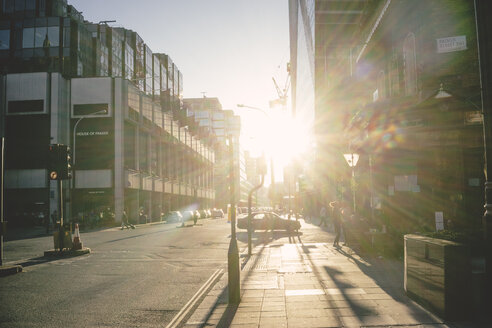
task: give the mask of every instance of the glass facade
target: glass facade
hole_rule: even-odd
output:
[[[48,22],[48,19],[36,19],[34,27],[24,27],[22,31],[22,48],[41,48],[58,47],[60,44],[60,31],[59,20]],[[24,20],[25,25],[31,25],[35,21],[29,20]],[[47,23],[56,24],[56,26],[48,26]]]
[[[153,58],[152,52],[149,47],[146,45],[144,47],[145,55],[144,59],[145,57],[144,65],[145,69],[144,76],[145,74],[144,86],[144,90],[146,94],[152,96],[153,93],[152,89],[153,79],[152,75],[153,73],[153,65],[152,56]]]
[[[167,75],[168,75],[167,66],[163,65],[162,61],[161,64],[161,82],[160,87],[161,85],[161,89],[160,93],[161,93],[165,92],[168,88],[168,84]]]
[[[124,55],[123,52],[124,38],[122,34],[116,29],[111,29],[111,46],[112,44],[111,53],[111,60],[112,58],[111,67],[111,75],[114,77],[123,77],[123,59]]]
[[[0,32],[0,50],[6,50],[10,49],[10,29],[1,29]]]
[[[152,102],[150,98],[145,96],[144,95],[142,103],[143,109],[142,114],[143,112],[143,120],[145,125],[150,126],[152,125],[152,118],[153,120],[152,113]]]
[[[127,41],[125,42],[124,43],[124,59],[125,63],[124,68],[124,78],[129,80],[133,80],[134,70],[134,51],[129,43]]]
[[[152,88],[155,99],[159,99],[160,98],[161,88],[161,63],[158,57],[154,55],[152,59],[153,59],[152,69],[153,73],[153,86]]]
[[[315,4],[314,0],[299,0],[298,17],[298,29],[297,34],[298,36],[296,70],[296,88],[295,92],[296,98],[296,116],[305,126],[310,127],[314,126],[315,112],[315,85],[314,81],[315,77],[314,64],[314,22],[315,18],[314,13]]]

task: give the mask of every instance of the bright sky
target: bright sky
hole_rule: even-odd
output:
[[[289,60],[289,43],[288,0],[282,0],[94,0],[67,0],[70,4],[83,13],[86,20],[96,23],[105,20],[117,20],[109,26],[124,27],[136,31],[153,52],[161,52],[169,54],[184,76],[184,98],[202,97],[204,91],[208,97],[218,97],[225,109],[232,109],[242,117],[242,147],[249,149],[256,155],[264,151],[269,152],[278,146],[267,146],[272,142],[265,142],[266,137],[279,134],[265,122],[266,116],[257,111],[236,107],[237,103],[262,108],[269,112],[269,101],[278,98],[272,79],[274,76],[281,89],[285,86],[286,74],[286,65]]]

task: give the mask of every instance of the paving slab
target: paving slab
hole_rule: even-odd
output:
[[[227,273],[205,298],[202,303],[184,326],[188,328],[196,326],[205,327],[332,327],[374,327],[463,328],[468,326],[464,325],[448,324],[427,311],[407,297],[403,289],[403,265],[402,261],[376,258],[364,258],[348,247],[337,249],[326,243],[265,244],[255,247],[251,259],[244,258],[241,274],[241,303],[232,311],[227,306]]]

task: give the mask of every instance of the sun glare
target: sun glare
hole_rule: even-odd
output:
[[[291,116],[289,110],[273,109],[268,112],[268,116],[261,113],[252,111],[248,114],[243,112],[242,118],[244,122],[243,131],[243,144],[245,149],[250,150],[252,156],[259,156],[264,153],[267,159],[272,159],[275,167],[275,180],[279,181],[283,179],[282,169],[289,164],[295,159],[302,159],[302,155],[306,152],[312,142],[311,133],[307,124],[302,121]]]

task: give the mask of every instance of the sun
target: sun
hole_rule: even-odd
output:
[[[283,181],[283,168],[292,163],[293,160],[298,159],[302,161],[302,157],[309,148],[312,143],[312,132],[308,125],[302,119],[293,117],[288,110],[276,109],[271,109],[268,114],[264,113],[251,111],[248,113],[242,113],[243,128],[242,135],[242,143],[245,149],[250,151],[252,156],[260,156],[264,154],[268,162],[272,162],[274,166],[275,176],[275,181]],[[269,171],[267,181],[271,179]]]

